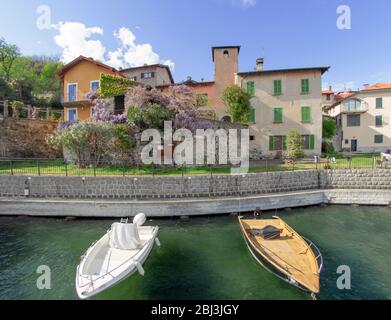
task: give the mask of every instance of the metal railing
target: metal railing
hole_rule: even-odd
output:
[[[8,159],[0,158],[0,175],[43,176],[140,176],[173,175],[185,176],[204,175],[231,174],[231,166],[217,166],[213,165],[205,166],[176,166],[132,165],[127,161],[118,161],[114,162],[100,161],[85,161],[77,163],[73,163],[60,159]],[[315,161],[309,158],[300,160],[284,159],[264,159],[250,162],[249,173],[310,170],[334,170],[345,169],[349,170],[358,169],[380,169],[391,168],[391,161],[382,160],[380,156],[375,155],[373,156],[360,156],[333,158],[319,158]]]

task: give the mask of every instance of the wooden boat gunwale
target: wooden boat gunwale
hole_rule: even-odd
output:
[[[319,293],[317,292],[313,292],[307,285],[296,279],[296,278],[292,273],[285,269],[273,259],[267,251],[271,252],[271,254],[276,256],[280,259],[285,263],[285,260],[266,247],[256,241],[254,241],[250,238],[248,233],[245,229],[243,220],[251,220],[249,219],[245,219],[241,216],[238,216],[239,222],[246,244],[254,258],[268,271],[272,273],[281,279],[305,291],[313,293]],[[279,217],[273,216],[273,219],[279,220],[287,231],[292,233],[292,235],[296,235],[298,239],[305,244],[307,250],[310,250],[311,255],[316,263],[316,265],[318,272],[317,274],[312,274],[320,278],[319,274],[321,270],[323,261],[321,255],[320,251],[313,242],[301,236],[293,229],[288,225]],[[311,247],[314,246],[319,254],[322,262],[319,267],[318,259],[315,255]],[[265,263],[271,265],[272,269],[265,265]],[[261,256],[259,259],[257,256],[257,254]],[[292,266],[290,266],[297,270],[299,270]],[[261,261],[261,259],[265,261]],[[274,268],[275,270],[271,270]],[[307,243],[310,242],[311,244]]]

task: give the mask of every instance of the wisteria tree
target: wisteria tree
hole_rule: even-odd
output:
[[[93,103],[94,107],[94,113],[92,117],[92,121],[94,122],[105,121],[110,122],[114,124],[117,124],[126,123],[127,118],[125,113],[117,115],[112,114],[109,110],[109,100],[100,98],[98,93],[96,92],[89,92],[86,97]]]
[[[171,86],[168,93],[164,93],[157,89],[139,86],[135,86],[129,90],[126,96],[126,102],[128,111],[128,120],[134,122],[133,119],[129,119],[133,115],[139,116],[142,113],[151,111],[151,106],[153,106],[154,116],[154,124],[159,116],[158,112],[162,121],[167,120],[167,109],[172,115],[173,124],[175,128],[186,128],[193,131],[197,129],[207,129],[212,127],[211,120],[203,119],[199,110],[196,97],[190,88],[184,85]],[[156,106],[160,106],[160,109]]]

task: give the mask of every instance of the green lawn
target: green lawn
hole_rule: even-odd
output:
[[[94,170],[94,167],[80,168],[71,164],[65,165],[62,161],[52,160],[41,160],[37,161],[0,161],[0,175],[31,175],[84,176],[118,176],[163,175],[198,175],[221,174],[230,174],[230,167],[212,167],[162,168],[153,168],[152,166],[132,167],[128,167],[124,168],[120,166],[99,167]],[[303,162],[276,164],[266,166],[266,164],[253,166],[250,167],[249,173],[283,171],[325,169],[326,167],[325,159],[322,159],[322,163],[317,166],[310,160]],[[373,164],[372,154],[363,154],[365,155],[354,156],[351,162],[345,158],[337,158],[335,163],[329,163],[330,169],[349,169],[372,168]],[[379,165],[375,160],[375,166]],[[377,155],[376,159],[380,159]]]

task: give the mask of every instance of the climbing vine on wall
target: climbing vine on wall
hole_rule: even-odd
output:
[[[102,73],[101,75],[100,82],[100,87],[99,91],[100,97],[104,98],[108,98],[116,96],[124,95],[130,87],[132,87],[134,83],[132,80],[124,78],[114,76]]]

